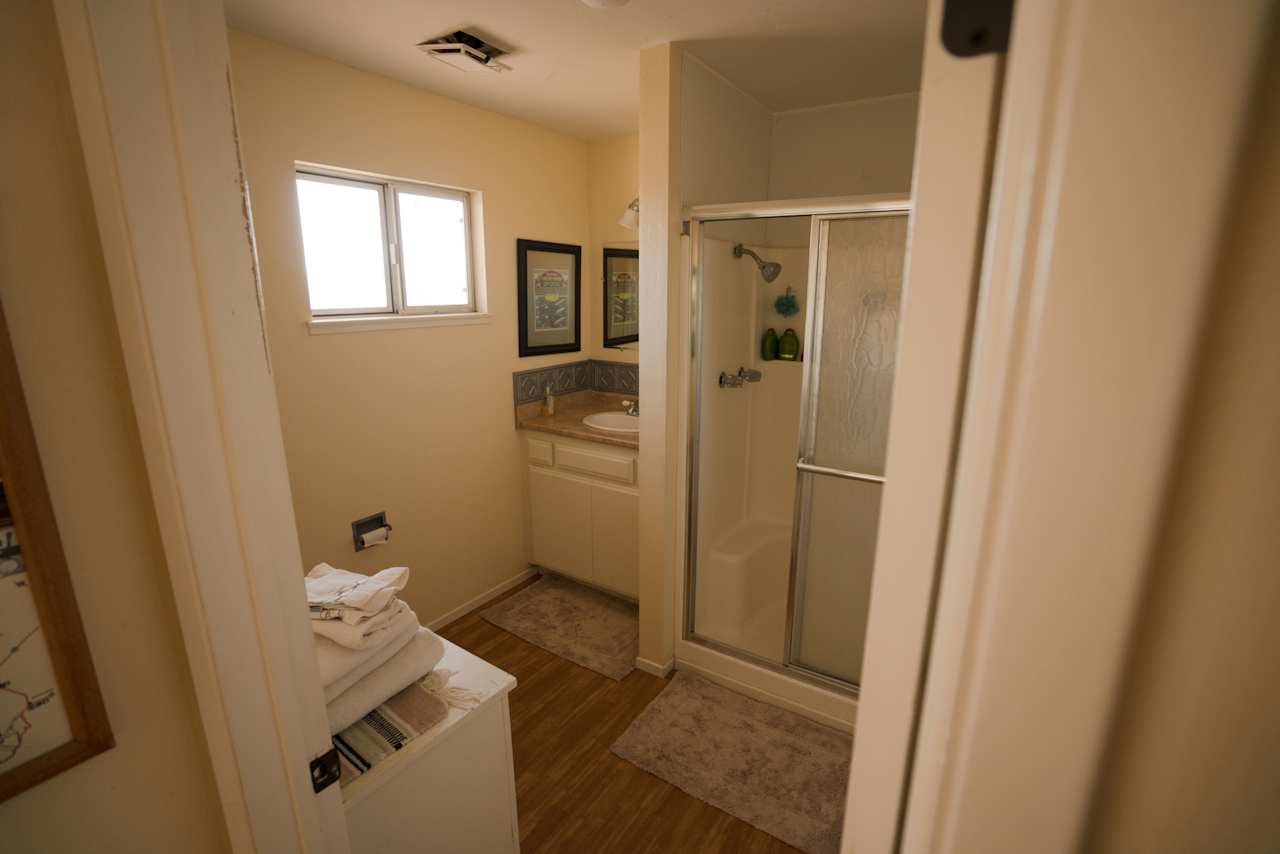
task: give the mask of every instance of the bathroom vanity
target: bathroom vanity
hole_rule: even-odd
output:
[[[637,480],[638,434],[598,431],[582,425],[582,419],[591,414],[591,406],[559,406],[557,416],[531,415],[519,421],[527,465],[531,562],[633,600],[638,596],[638,497]]]

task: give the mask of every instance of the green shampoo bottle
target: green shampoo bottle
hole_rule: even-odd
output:
[[[777,347],[777,357],[779,360],[796,361],[800,359],[800,342],[798,337],[793,328],[786,328],[779,339]]]
[[[763,335],[761,343],[761,359],[765,361],[777,360],[779,352],[779,339],[776,331],[772,328],[768,328]]]

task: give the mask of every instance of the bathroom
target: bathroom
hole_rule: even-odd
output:
[[[1221,17],[1224,52],[1174,63],[1159,48],[1199,29],[1208,12],[1162,16],[1162,31],[1102,6],[1060,28],[1077,2],[1020,7],[1015,28],[1028,49],[1007,55],[1010,20],[965,18],[952,3],[798,4],[600,0],[365,5],[333,0],[23,3],[6,11],[8,87],[31,132],[11,181],[38,239],[5,217],[0,360],[11,417],[0,421],[0,477],[9,498],[0,636],[9,637],[16,590],[41,618],[0,661],[0,699],[14,707],[0,756],[0,822],[22,850],[354,851],[633,851],[1163,850],[1120,841],[1171,837],[1133,804],[1150,792],[1186,804],[1155,770],[1183,745],[1148,735],[1186,719],[1159,679],[1193,610],[1148,554],[1190,579],[1196,552],[1163,546],[1177,536],[1247,546],[1187,520],[1196,496],[1162,454],[1178,440],[1220,455],[1247,445],[1183,431],[1179,401],[1234,395],[1232,382],[1190,384],[1192,341],[1222,349],[1220,307],[1199,299],[1205,269],[1236,285],[1207,233],[1256,258],[1253,231],[1209,228],[1244,123],[1258,16]],[[1161,92],[1168,77],[1187,97],[1132,122],[1118,80]],[[30,701],[18,683],[44,628],[57,684]],[[1234,677],[1204,670],[1186,708],[1227,702]],[[1151,52],[1092,51],[1089,73],[1068,73],[1080,39],[1100,49],[1121,36]],[[1203,605],[1256,627],[1258,612],[1205,591]],[[1184,176],[1176,203],[1143,167],[1149,159]],[[28,478],[48,478],[46,510],[27,518]],[[15,466],[10,439],[30,408],[25,452],[37,465]],[[1125,212],[1098,206],[1101,185],[1131,190]],[[69,742],[55,750],[48,722],[65,708]],[[1206,116],[1199,141],[1180,138],[1188,110]],[[51,554],[74,585],[42,580]],[[1204,743],[1233,756],[1241,744],[1206,732]],[[144,800],[119,781],[157,779]],[[1218,570],[1247,582],[1248,556]],[[1206,359],[1194,373],[1226,374],[1222,359]]]
[[[570,133],[462,103],[297,49],[319,44],[269,13],[231,2],[231,61],[246,177],[250,190],[272,361],[303,561],[369,574],[388,566],[409,566],[411,579],[399,594],[425,626],[447,639],[502,601],[565,583],[618,599],[624,621],[608,603],[577,618],[603,637],[547,637],[536,601],[498,624],[526,640],[621,679],[669,680],[674,669],[769,700],[845,737],[852,729],[877,515],[874,483],[845,510],[862,532],[852,564],[803,572],[796,595],[812,601],[789,616],[796,486],[813,489],[795,467],[809,339],[811,226],[869,198],[896,198],[895,222],[904,223],[912,172],[923,7],[900,13],[913,27],[883,79],[842,88],[801,73],[787,85],[732,46],[671,46],[663,58],[679,77],[678,95],[661,106],[680,119],[680,207],[859,197],[791,216],[701,222],[703,374],[751,368],[760,378],[738,389],[706,391],[694,425],[705,466],[694,488],[701,503],[692,549],[697,595],[669,619],[690,624],[652,651],[642,636],[655,604],[642,582],[642,504],[655,493],[645,471],[655,407],[643,384],[641,360],[664,344],[646,321],[646,197],[640,176],[645,114],[580,110]],[[383,183],[404,237],[402,305],[418,300],[406,200],[429,192],[464,211],[470,255],[449,268],[465,288],[428,313],[390,312],[380,293],[356,312],[334,295],[347,285],[320,278],[356,253],[341,241],[360,227],[341,193]],[[536,331],[533,271],[564,267],[575,281],[570,333],[556,339]],[[887,410],[905,233],[901,227],[880,264],[895,267],[883,332],[878,406]],[[390,528],[388,542],[353,552],[353,524],[378,513]],[[511,698],[517,780],[526,785],[525,753],[538,749],[519,735],[522,676],[512,665],[518,684]],[[510,73],[468,72],[467,85],[520,85],[516,52]],[[628,284],[630,328],[609,316],[619,277]],[[828,848],[843,808],[843,783],[823,809]],[[820,529],[805,549],[809,555],[845,555],[850,542],[819,543]],[[755,683],[717,662],[721,655],[762,671]],[[846,495],[824,493],[808,508],[845,504]],[[838,775],[847,775],[847,743],[835,750]],[[742,82],[714,67],[718,50]],[[783,654],[794,621],[795,662]],[[782,265],[767,282],[759,271],[765,263]],[[862,616],[850,625],[838,615],[847,608]],[[525,849],[538,846],[522,819]],[[603,410],[616,422],[590,426]]]

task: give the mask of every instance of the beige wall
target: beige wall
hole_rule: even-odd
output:
[[[773,118],[768,198],[779,199],[865,194],[909,193],[911,186],[918,99],[918,92],[775,114]]]
[[[639,196],[639,136],[632,134],[589,143],[590,247],[583,264],[587,272],[583,287],[591,287],[598,295],[603,291],[602,252],[605,247],[635,249],[639,248],[639,232],[619,225],[618,220],[631,201]],[[618,362],[639,363],[639,349],[636,344],[628,344],[623,350],[603,348],[603,321],[601,301],[598,297],[594,303],[595,308],[584,327],[584,350],[594,358]]]
[[[680,234],[681,63],[678,49],[667,43],[640,51],[640,196],[642,201],[640,287],[642,348],[639,366],[642,441],[638,457],[639,513],[639,543],[640,659],[651,669],[663,668],[672,661],[673,648],[675,567],[679,558],[681,529],[678,438],[681,385],[677,368],[687,333],[683,282],[686,266]]]
[[[585,352],[523,359],[517,357],[515,241],[521,237],[582,245],[590,258],[587,144],[578,140],[233,30],[229,37],[240,130],[254,213],[274,370],[304,560],[366,571],[399,563],[414,571],[405,596],[425,622],[448,612],[523,570],[527,564],[525,479],[513,420],[511,371],[586,358]],[[483,235],[490,324],[425,328],[313,336],[305,328],[309,314],[293,178],[294,160],[310,161],[478,190],[483,194]],[[350,536],[351,521],[384,509],[395,529],[391,544],[355,554]],[[584,340],[599,301],[588,277],[583,287]]]
[[[116,742],[115,747],[0,805],[0,827],[5,852],[225,851],[228,847],[167,574],[128,389],[53,13],[47,2],[23,0],[0,5],[0,103],[4,118],[3,151],[9,164],[0,181],[0,291],[73,583]]]
[[[769,199],[782,199],[874,194],[909,194],[911,190],[919,96],[918,92],[775,114],[773,118],[769,172]],[[806,245],[808,238],[808,224],[795,221],[778,221],[767,224],[767,241],[774,246]]]
[[[682,202],[687,206],[760,200],[767,198],[768,190],[772,116],[765,107],[688,54],[682,54],[680,102],[681,118],[681,167],[679,175],[682,191]]]
[[[1280,337],[1275,333],[1280,311],[1280,159],[1280,39],[1273,39],[1270,66],[1259,89],[1265,100],[1242,165],[1212,299],[1212,306],[1169,505],[1099,792],[1087,851],[1272,852],[1280,849],[1280,725],[1280,623],[1276,611],[1280,601],[1280,443]]]

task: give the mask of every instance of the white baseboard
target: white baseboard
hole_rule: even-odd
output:
[[[637,669],[663,679],[670,674],[674,668],[674,659],[668,661],[665,665],[657,663],[642,657],[637,657],[635,663]]]
[[[534,568],[530,567],[461,605],[427,623],[425,627],[434,631],[462,617],[539,573]]]

